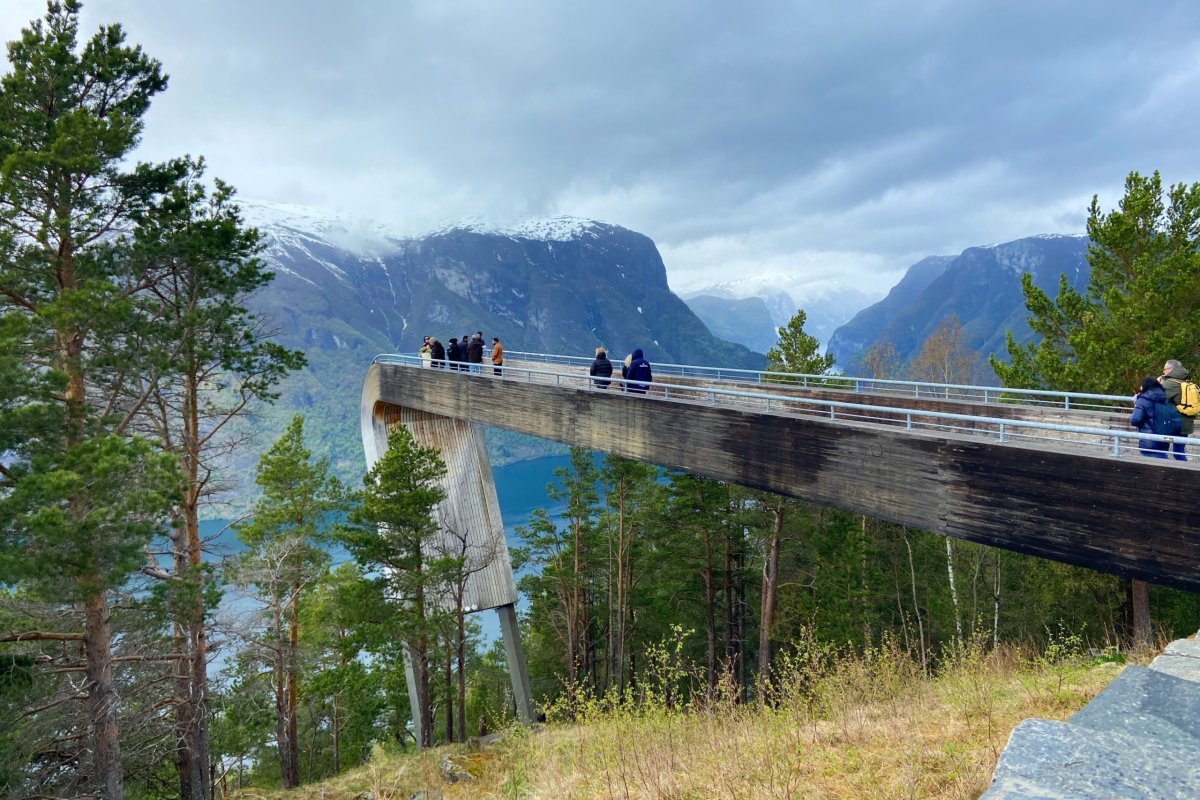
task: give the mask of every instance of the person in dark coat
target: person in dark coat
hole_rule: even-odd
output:
[[[1170,359],[1165,362],[1162,376],[1158,379],[1163,388],[1167,403],[1180,407],[1183,402],[1183,382],[1189,380],[1190,373],[1178,359]],[[1194,432],[1195,418],[1181,412],[1182,421],[1180,437],[1188,437]],[[1181,439],[1175,442],[1172,447],[1173,455],[1176,460],[1187,460],[1186,452],[1187,443]]]
[[[453,371],[459,371],[461,362],[465,360],[457,338],[453,337],[449,339],[449,346],[447,350],[447,357],[449,364],[449,369]]]
[[[1134,408],[1129,423],[1141,433],[1154,434],[1153,425],[1154,414],[1165,412],[1166,398],[1163,388],[1154,377],[1145,377],[1141,384],[1141,389],[1136,396]],[[1169,442],[1143,439],[1139,441],[1139,450],[1142,455],[1159,458],[1168,458]]]
[[[601,380],[598,378],[610,378],[613,373],[613,367],[611,362],[608,358],[605,349],[601,347],[596,349],[595,354],[595,358],[589,370],[590,375],[597,378],[594,382],[596,388],[605,389],[610,385],[611,380]]]
[[[467,356],[466,360],[470,363],[470,371],[477,374],[481,372],[481,366],[483,359],[483,348],[482,335],[477,333],[470,339],[466,348],[467,352]]]
[[[435,338],[431,338],[431,365],[435,368],[441,368],[445,366],[446,354],[446,350],[440,341]]]
[[[651,365],[644,357],[642,349],[638,348],[633,351],[626,375],[627,381],[626,390],[630,392],[645,394],[652,379]]]

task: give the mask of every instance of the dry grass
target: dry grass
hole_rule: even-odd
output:
[[[377,800],[405,800],[421,788],[429,798],[629,799],[682,800],[717,798],[760,800],[782,798],[976,798],[986,790],[998,756],[1015,724],[1028,717],[1063,719],[1081,707],[1120,672],[1119,664],[1089,664],[1077,657],[1027,659],[1012,650],[961,657],[934,679],[925,679],[898,653],[881,650],[864,658],[825,658],[817,670],[816,661],[798,658],[788,663],[773,706],[717,701],[677,712],[652,699],[637,706],[596,700],[575,707],[576,723],[550,725],[540,732],[514,731],[498,746],[474,757],[479,781],[447,787],[437,774],[436,758],[454,750],[444,748],[419,756],[381,756],[369,766],[334,780],[288,793],[290,799],[350,798],[369,790]],[[283,792],[243,792],[237,799],[283,797]]]

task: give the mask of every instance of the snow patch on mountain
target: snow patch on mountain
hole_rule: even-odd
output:
[[[374,221],[303,205],[270,201],[238,199],[244,221],[249,225],[262,229],[274,238],[286,240],[283,231],[316,238],[357,254],[374,256],[385,255],[403,249],[406,244],[432,236],[445,235],[460,231],[538,241],[563,242],[589,238],[598,239],[605,230],[619,227],[593,220],[565,215],[542,218],[531,218],[516,224],[504,225],[494,223],[480,216],[444,222],[431,231],[406,229],[402,225]]]

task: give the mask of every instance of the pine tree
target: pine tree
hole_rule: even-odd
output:
[[[300,607],[304,594],[325,574],[330,556],[320,545],[327,537],[324,531],[331,516],[346,510],[347,496],[338,481],[330,476],[326,459],[315,460],[303,443],[303,419],[297,415],[284,433],[261,458],[255,480],[264,492],[251,511],[251,520],[237,529],[238,538],[248,547],[232,566],[234,582],[253,588],[256,597],[263,605],[267,625],[264,654],[272,670],[276,717],[276,736],[282,785],[289,789],[299,785],[299,748],[296,719],[300,677]]]
[[[17,424],[5,431],[0,480],[0,582],[19,585],[56,601],[77,603],[82,609],[93,792],[111,800],[124,796],[109,596],[139,566],[143,549],[169,507],[174,489],[169,467],[147,444],[127,435],[114,414],[113,365],[137,363],[127,348],[136,319],[131,312],[132,298],[154,282],[156,265],[129,258],[121,245],[137,214],[179,177],[177,164],[125,166],[142,132],[142,119],[152,98],[167,86],[159,64],[136,47],[126,46],[120,26],[106,26],[78,49],[78,1],[50,2],[44,19],[33,23],[7,48],[11,70],[0,82],[0,280],[0,335],[18,356],[1,369],[19,371],[17,398],[0,403],[0,413]]]
[[[831,354],[820,355],[820,342],[804,330],[807,314],[799,308],[787,325],[776,329],[778,338],[777,344],[767,352],[768,363],[767,370],[771,372],[793,373],[799,375],[822,375],[827,373],[835,364],[835,357]]]
[[[189,596],[176,617],[179,664],[176,715],[180,796],[186,800],[207,800],[211,795],[207,700],[207,624],[214,576],[202,561],[199,521],[201,507],[214,491],[217,459],[226,457],[239,440],[228,435],[229,423],[249,410],[251,402],[274,400],[273,387],[288,371],[303,365],[303,355],[266,340],[263,325],[244,308],[243,300],[273,277],[256,257],[260,247],[257,233],[242,226],[230,187],[218,181],[211,194],[202,182],[204,162],[185,160],[186,176],[141,217],[130,248],[141,259],[161,265],[153,290],[135,298],[135,309],[143,322],[138,343],[144,368],[131,381],[125,406],[139,429],[176,457],[183,484],[172,536],[173,570],[154,574],[172,583],[175,597]]]
[[[593,662],[596,640],[594,597],[595,582],[601,575],[598,565],[600,546],[597,523],[599,497],[596,487],[599,476],[590,451],[572,447],[569,467],[554,470],[559,483],[549,485],[546,489],[551,500],[566,503],[560,528],[540,509],[535,511],[528,526],[518,526],[517,533],[525,544],[515,555],[515,560],[540,566],[540,571],[522,577],[520,586],[535,607],[545,614],[564,647],[567,681],[571,688],[593,686],[596,676]]]
[[[349,525],[338,531],[339,538],[366,572],[377,575],[373,582],[383,596],[396,627],[406,643],[416,688],[422,747],[432,746],[433,717],[430,690],[430,652],[437,635],[447,629],[446,608],[447,589],[456,574],[457,560],[439,557],[434,548],[439,528],[433,512],[446,493],[441,484],[447,471],[436,448],[420,446],[406,426],[399,424],[389,432],[387,450],[366,475],[358,505],[349,513]]]
[[[1097,196],[1093,198],[1088,219],[1090,279],[1085,294],[1072,289],[1064,276],[1060,278],[1059,293],[1054,300],[1036,287],[1028,273],[1021,278],[1029,322],[1036,338],[1028,344],[1017,344],[1010,331],[1005,341],[1011,364],[993,356],[990,363],[1005,386],[1117,394],[1124,395],[1135,391],[1142,376],[1154,373],[1166,359],[1190,357],[1200,352],[1200,183],[1171,185],[1165,197],[1159,172],[1147,178],[1132,171],[1125,182],[1125,194],[1116,210],[1102,213]]]
[[[1022,286],[1035,340],[1022,346],[1008,332],[1006,346],[1010,364],[992,355],[990,364],[1005,386],[1126,395],[1137,391],[1142,376],[1155,374],[1166,359],[1185,359],[1200,352],[1200,183],[1171,185],[1164,200],[1161,177],[1157,171],[1149,178],[1132,171],[1125,181],[1125,193],[1116,210],[1102,213],[1097,196],[1092,198],[1088,221],[1090,278],[1086,293],[1078,293],[1062,275],[1056,300],[1034,286],[1031,274],[1022,275]],[[1134,639],[1148,645],[1151,635],[1147,588],[1135,579],[1130,584]]]

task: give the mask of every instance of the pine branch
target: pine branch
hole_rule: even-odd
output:
[[[0,643],[31,641],[84,641],[84,634],[80,633],[45,632],[43,631],[29,631],[23,633],[0,636]]]

